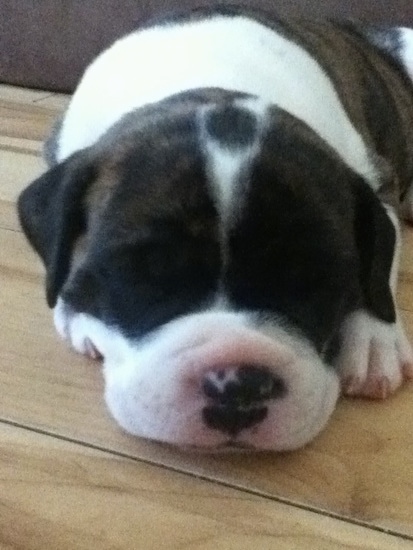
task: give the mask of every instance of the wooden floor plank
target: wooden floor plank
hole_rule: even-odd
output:
[[[5,201],[0,200],[0,228],[2,229],[20,231],[15,204]]]
[[[64,111],[68,105],[70,101],[70,96],[66,94],[55,93],[50,95],[49,95],[36,101],[36,104],[45,107],[58,110]]]
[[[45,163],[38,154],[29,154],[26,152],[18,152],[11,150],[5,150],[0,148],[0,164],[2,171],[0,190],[0,200],[7,201],[15,203],[18,195],[33,179],[40,175],[45,170]]]
[[[40,157],[42,153],[43,145],[41,141],[37,141],[33,140],[18,138],[14,138],[0,135],[0,151],[15,151],[19,153],[32,154]],[[30,176],[30,172],[28,175]]]
[[[0,98],[0,134],[4,137],[16,138],[34,140],[44,140],[47,136],[50,130],[61,110],[60,108],[43,105],[35,103],[26,104],[18,101],[13,101],[5,100]]]
[[[0,143],[0,164],[2,171],[0,189],[0,228],[20,231],[21,229],[17,219],[16,206],[16,201],[19,194],[30,182],[44,171],[45,167],[45,163],[38,154],[31,152],[13,149],[14,150],[2,149]]]
[[[49,91],[27,89],[16,86],[8,85],[4,84],[0,84],[0,100],[17,102],[24,105],[31,104],[43,99],[50,97],[52,95]]]
[[[390,550],[411,548],[413,543],[408,541],[266,499],[145,464],[139,463],[64,441],[0,424],[0,549],[23,548],[27,550],[57,549],[62,550],[118,549],[167,550],[243,550],[260,549],[295,550],[313,548],[320,550],[344,550],[350,548],[364,550]]]

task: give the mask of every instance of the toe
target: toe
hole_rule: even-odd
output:
[[[342,382],[342,391],[343,395],[352,396],[353,396],[357,395],[361,386],[361,381],[360,377],[356,376],[347,376]]]
[[[404,380],[408,381],[413,379],[413,362],[405,362],[402,366],[402,371]]]
[[[93,343],[89,338],[85,338],[84,343],[85,354],[92,359],[97,360],[99,360],[103,358],[102,354],[99,351]]]
[[[385,375],[380,377],[368,379],[361,390],[360,395],[366,398],[381,400],[386,399],[392,393],[390,381]]]

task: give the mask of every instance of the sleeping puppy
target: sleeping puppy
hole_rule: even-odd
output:
[[[307,443],[323,429],[334,410],[339,393],[382,399],[395,392],[413,373],[413,354],[396,311],[395,300],[400,248],[399,213],[413,220],[413,31],[402,28],[387,29],[340,23],[280,20],[263,13],[233,7],[197,10],[156,23],[119,40],[95,60],[86,71],[63,118],[45,148],[51,168],[20,195],[18,206],[21,223],[29,241],[45,263],[47,302],[53,310],[57,332],[79,352],[104,359],[105,403],[120,426],[132,434],[188,448],[215,449],[293,450]]]

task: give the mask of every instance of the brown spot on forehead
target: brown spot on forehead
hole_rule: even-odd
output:
[[[112,194],[115,187],[119,182],[117,170],[106,164],[99,164],[97,171],[97,176],[90,186],[85,196],[84,201],[88,214],[89,222],[95,220],[102,213]]]
[[[158,159],[152,163],[150,158],[149,166],[145,169],[139,165],[139,159],[133,158],[122,166],[122,170],[118,174],[119,182],[104,213],[105,223],[111,225],[116,224],[115,233],[120,236],[144,227],[170,228],[179,226],[195,236],[214,229],[216,214],[209,192],[202,159],[195,154],[186,153],[178,149],[174,157]],[[162,149],[159,154],[162,158]]]
[[[96,147],[95,154],[98,160],[98,174],[85,199],[91,231],[98,229],[100,238],[106,242],[134,239],[148,231],[178,227],[188,235],[215,239],[217,216],[209,190],[202,152],[200,148],[197,112],[186,104],[182,97],[173,99],[170,108],[160,107],[161,111],[165,108],[164,117],[159,116],[158,108],[151,107],[154,111],[154,117],[149,117],[147,112],[143,114],[144,123],[139,112],[132,113]],[[188,101],[197,103],[199,98],[192,93]],[[216,97],[220,94],[215,91],[202,97]]]

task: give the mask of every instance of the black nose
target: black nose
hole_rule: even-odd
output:
[[[211,371],[205,377],[203,383],[203,392],[210,402],[203,410],[203,419],[207,426],[234,436],[243,430],[251,427],[263,421],[268,413],[268,400],[280,398],[285,395],[286,391],[285,383],[279,378],[270,373],[268,369],[254,366],[244,366],[237,368],[230,368],[225,370]]]

